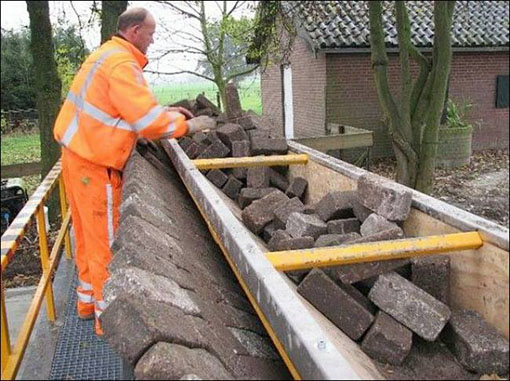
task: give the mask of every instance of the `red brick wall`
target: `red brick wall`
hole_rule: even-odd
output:
[[[297,38],[290,58],[292,74],[293,105],[294,117],[294,137],[305,137],[325,134],[325,109],[326,61],[325,54],[319,54],[316,58],[303,39]],[[282,88],[281,70],[279,66],[272,64],[261,77],[262,100],[263,114],[271,116],[274,120],[275,130],[278,134],[283,135]]]
[[[269,65],[261,76],[261,87],[262,109],[263,115],[264,115],[272,119],[273,123],[273,131],[279,135],[283,136],[283,114],[282,83],[280,67],[277,65]]]
[[[496,83],[498,75],[509,75],[509,52],[504,52],[492,53],[455,53],[452,63],[450,89],[450,97],[456,101],[468,100],[473,106],[468,117],[472,123],[480,122],[480,128],[475,127],[473,134],[473,149],[478,150],[490,148],[509,148],[509,108],[496,108]]]
[[[297,38],[295,49],[291,57],[293,78],[294,122],[296,136],[308,136],[324,133],[325,115],[328,122],[335,122],[373,130],[375,143],[372,153],[374,157],[392,155],[390,140],[381,121],[381,113],[375,87],[369,53],[347,54],[329,54],[325,57],[319,54],[316,60],[304,40]],[[496,90],[496,76],[509,74],[509,52],[486,52],[458,53],[453,54],[450,88],[450,97],[459,102],[466,98],[473,105],[469,120],[474,123],[479,121],[482,128],[474,128],[473,149],[478,150],[489,148],[509,148],[509,108],[499,109],[495,108]],[[282,134],[282,109],[280,68],[272,66],[262,77],[262,101],[264,114],[274,116],[277,131]],[[392,53],[388,70],[392,90],[396,94],[399,87],[399,75],[398,56]],[[327,100],[324,107],[324,89],[327,94]],[[323,74],[327,71],[327,83]],[[415,66],[413,72],[418,73]]]
[[[450,97],[460,103],[464,98],[474,105],[468,117],[472,123],[479,121],[482,128],[475,128],[473,138],[473,149],[478,150],[490,148],[508,148],[509,128],[509,108],[499,109],[495,107],[497,75],[509,75],[509,52],[474,53],[454,53],[452,63],[450,85]],[[382,115],[377,97],[372,70],[370,64],[370,54],[330,54],[327,58],[328,81],[327,94],[327,121],[346,124],[375,131],[373,157],[391,155],[391,146],[387,131],[381,122]],[[394,94],[398,94],[399,82],[399,73],[398,56],[392,53],[388,70],[390,86]],[[416,65],[413,71],[417,73]]]

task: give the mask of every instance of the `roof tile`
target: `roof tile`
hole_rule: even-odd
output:
[[[366,1],[329,1],[327,2],[300,2],[296,12],[316,49],[353,48],[369,46],[369,24],[368,7]],[[452,46],[457,47],[482,47],[509,46],[509,4],[505,1],[457,1],[452,28]],[[411,22],[411,34],[413,42],[417,47],[431,47],[434,35],[433,8],[433,1],[407,1],[409,15]],[[388,47],[398,47],[398,42],[393,2],[383,1],[383,22],[385,29],[385,40]]]

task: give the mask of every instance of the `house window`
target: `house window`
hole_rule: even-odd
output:
[[[509,76],[507,75],[501,75],[497,77],[496,106],[496,108],[508,108],[509,106]]]

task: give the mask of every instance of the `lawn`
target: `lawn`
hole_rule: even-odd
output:
[[[186,84],[162,85],[154,86],[152,89],[158,100],[162,104],[169,104],[184,99],[194,99],[199,93],[204,93],[206,97],[216,104],[217,104],[217,89],[215,85],[211,83],[184,83]],[[239,93],[243,110],[252,110],[260,114],[262,111],[260,84],[258,79],[244,80],[239,87]]]
[[[3,166],[13,164],[35,162],[40,161],[41,155],[39,133],[21,134],[13,133],[11,134],[2,136],[1,141],[1,165]]]
[[[39,133],[32,133],[26,134],[16,133],[12,133],[7,135],[3,135],[1,139],[1,165],[3,166],[13,164],[27,163],[40,161],[41,157]],[[29,197],[35,190],[40,183],[40,175],[34,175],[32,176],[26,176],[22,177],[25,183]]]

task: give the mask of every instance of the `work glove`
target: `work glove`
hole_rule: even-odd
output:
[[[188,134],[193,134],[199,131],[210,130],[215,129],[216,127],[216,121],[210,117],[206,116],[198,116],[187,121],[188,127],[189,127]]]
[[[170,112],[178,112],[184,115],[186,119],[186,120],[194,118],[194,115],[187,109],[183,107],[179,106],[174,107],[172,106],[165,106],[165,111]]]

